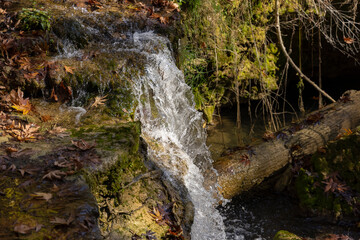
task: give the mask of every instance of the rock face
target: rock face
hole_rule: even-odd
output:
[[[261,182],[265,178],[284,167],[295,158],[315,153],[319,148],[325,145],[328,141],[333,140],[340,134],[344,134],[347,129],[352,129],[356,127],[360,124],[360,109],[358,106],[360,103],[360,92],[351,90],[346,92],[338,102],[330,105],[310,115],[302,122],[292,126],[274,135],[273,139],[251,148],[235,152],[229,155],[222,157],[214,164],[219,174],[218,181],[221,188],[220,190],[225,198],[230,198],[244,191]]]
[[[179,196],[169,183],[162,181],[161,172],[150,170],[145,166],[145,156],[140,153],[140,127],[138,122],[124,122],[100,113],[104,108],[88,111],[82,118],[78,127],[65,129],[59,127],[44,133],[38,132],[32,140],[18,142],[7,134],[0,140],[0,195],[0,225],[2,237],[14,238],[18,235],[24,235],[27,239],[60,238],[102,239],[104,236],[116,239],[131,239],[132,236],[146,234],[150,230],[156,238],[164,237],[169,233],[169,229],[178,233],[184,228],[183,236],[187,236],[192,219],[192,206],[184,206]],[[51,123],[37,123],[44,128],[49,127]],[[170,224],[165,224],[165,212],[156,213],[160,209],[166,212],[166,221]],[[44,114],[48,113],[43,108],[37,107]],[[75,125],[75,119],[73,115],[71,125]],[[61,119],[57,119],[57,124],[62,125]],[[96,124],[101,121],[104,125]],[[46,107],[52,109],[51,104]]]
[[[13,43],[0,56],[0,207],[0,238],[55,239],[121,239],[163,237],[188,237],[193,218],[193,207],[190,201],[184,205],[177,193],[147,161],[146,154],[140,146],[140,124],[133,121],[136,104],[131,93],[132,77],[141,75],[143,70],[141,58],[137,53],[114,51],[128,45],[134,31],[156,29],[164,32],[171,24],[171,16],[179,13],[174,12],[166,16],[167,24],[162,24],[158,18],[150,18],[146,9],[151,7],[150,1],[137,2],[103,1],[62,1],[40,0],[35,3],[24,0],[7,2],[6,10],[10,15],[0,14],[0,21],[10,21],[0,37]],[[16,13],[33,7],[41,9],[41,14],[51,17],[51,30],[39,29],[24,30],[17,23]],[[20,95],[14,100],[8,93],[19,88]],[[30,96],[41,96],[41,99],[25,99]],[[39,18],[35,26],[41,26],[43,20]],[[13,109],[14,104],[19,111]]]

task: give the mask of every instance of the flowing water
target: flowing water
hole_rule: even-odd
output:
[[[193,239],[225,239],[225,235],[222,217],[215,208],[216,202],[213,196],[215,187],[211,185],[205,190],[203,174],[213,170],[209,151],[206,145],[206,135],[202,125],[202,115],[195,110],[191,90],[185,83],[183,74],[176,66],[170,49],[168,40],[148,31],[147,33],[135,33],[134,42],[137,47],[147,58],[145,70],[145,75],[137,80],[135,86],[139,103],[137,115],[142,124],[142,133],[149,145],[148,153],[150,158],[166,173],[170,181],[181,189],[182,183],[187,187],[183,190],[183,195],[187,195],[194,205],[195,213],[191,234]],[[212,182],[211,178],[206,180]]]

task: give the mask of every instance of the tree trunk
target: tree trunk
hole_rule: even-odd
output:
[[[224,156],[217,160],[214,166],[218,173],[218,182],[221,187],[220,191],[224,197],[228,199],[240,193],[249,189],[285,166],[292,161],[293,157],[311,154],[315,153],[319,148],[325,145],[328,141],[333,140],[340,134],[345,133],[345,129],[352,129],[360,125],[360,91],[351,90],[346,92],[340,100],[308,116],[302,123],[302,129],[291,134],[291,127],[286,129],[277,137],[269,141],[253,147],[249,149],[237,151],[229,155]]]

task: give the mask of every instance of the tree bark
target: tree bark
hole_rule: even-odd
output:
[[[308,122],[304,120],[302,129],[292,134],[290,127],[283,130],[281,137],[265,142],[246,150],[241,150],[220,158],[213,164],[218,173],[218,181],[223,197],[229,199],[238,194],[249,189],[255,185],[260,183],[265,179],[291,162],[294,157],[305,155],[313,154],[321,147],[325,145],[328,141],[333,140],[340,134],[344,134],[346,129],[352,129],[360,125],[360,91],[351,90],[345,92],[341,100],[311,114],[307,116]],[[314,119],[315,116],[321,120],[312,122],[308,119]]]

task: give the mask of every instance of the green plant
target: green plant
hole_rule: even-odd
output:
[[[32,8],[28,8],[26,9],[22,9],[21,13],[19,15],[19,19],[21,22],[21,27],[22,29],[27,31],[32,30],[37,30],[41,29],[46,31],[51,29],[51,19],[47,12],[45,11],[40,10]]]

